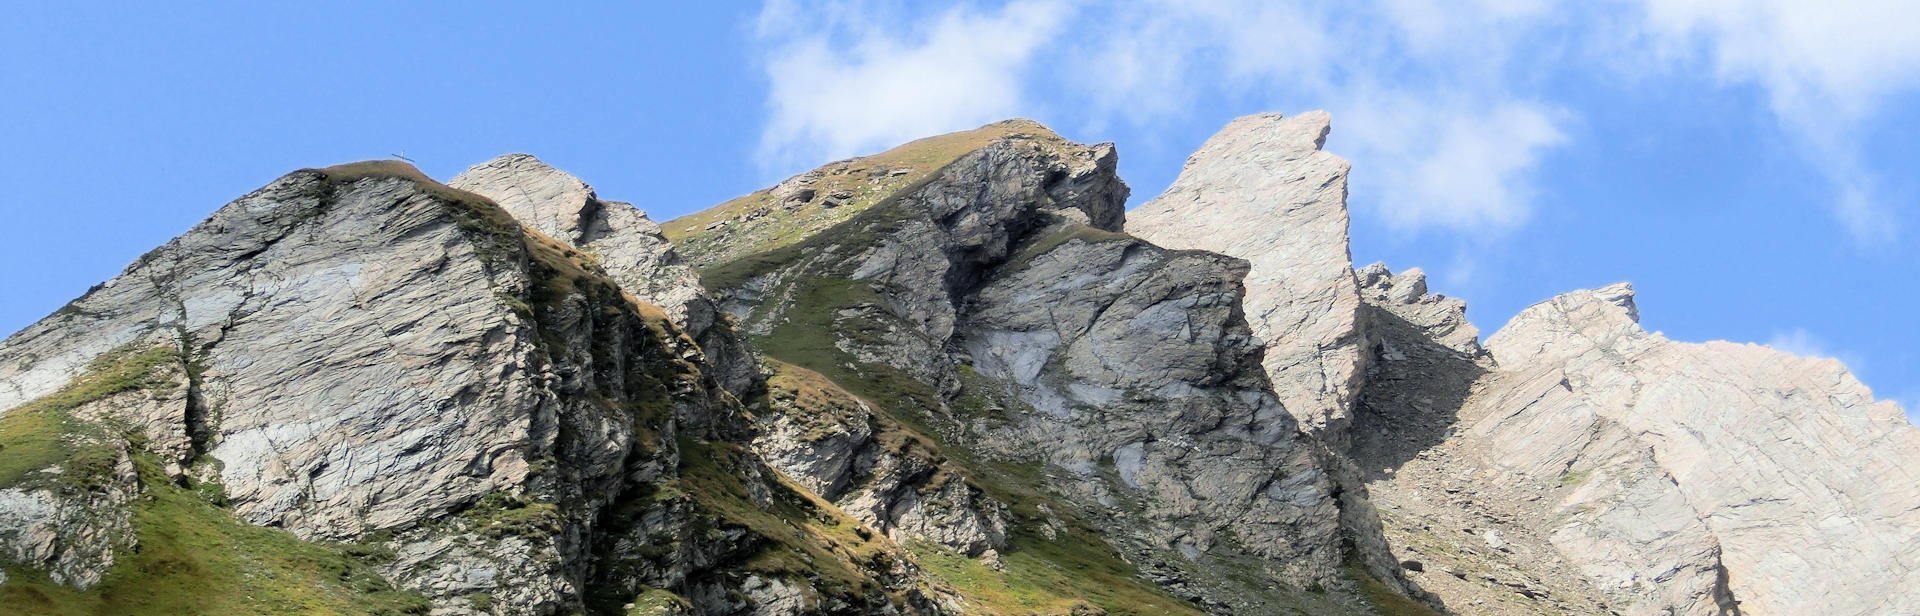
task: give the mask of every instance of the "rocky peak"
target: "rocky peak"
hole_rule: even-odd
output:
[[[1434,443],[1413,457],[1387,458],[1395,471],[1370,485],[1409,520],[1390,520],[1406,542],[1451,542],[1454,548],[1479,546],[1491,532],[1502,539],[1493,559],[1516,571],[1578,570],[1585,585],[1555,590],[1558,600],[1612,605],[1631,613],[1803,613],[1868,614],[1903,613],[1916,609],[1906,589],[1918,574],[1905,560],[1916,551],[1920,477],[1906,461],[1920,456],[1920,430],[1901,421],[1892,403],[1879,402],[1835,361],[1800,358],[1754,345],[1676,342],[1640,328],[1632,285],[1622,283],[1558,296],[1524,310],[1487,341],[1497,365],[1460,397],[1443,439],[1412,435]],[[1458,492],[1462,476],[1495,479],[1474,487],[1470,502],[1439,508],[1412,496],[1439,485]],[[1462,511],[1479,520],[1475,536],[1448,538]],[[1477,592],[1448,582],[1435,588],[1458,599]],[[1558,584],[1551,576],[1515,581],[1532,589]]]
[[[528,154],[506,154],[474,166],[452,179],[448,185],[494,200],[524,226],[580,250],[621,287],[641,301],[658,306],[699,342],[713,375],[731,391],[744,397],[759,388],[762,378],[749,347],[741,342],[703,291],[693,268],[685,263],[648,215],[625,202],[601,200],[589,184]]]
[[[1024,128],[980,142],[919,182],[883,195],[843,222],[704,268],[703,277],[771,358],[785,362],[776,392],[788,390],[794,368],[810,369],[867,404],[818,404],[823,413],[777,404],[760,450],[785,470],[835,495],[836,502],[906,540],[933,541],[958,551],[1033,553],[1039,542],[1116,549],[1165,588],[1217,611],[1342,613],[1358,579],[1384,581],[1348,568],[1333,481],[1258,363],[1265,350],[1251,333],[1242,302],[1246,263],[1220,254],[1163,248],[1122,233],[1126,188],[1115,175],[1112,147],[1076,145]],[[769,202],[804,190],[872,158],[832,164],[765,192]],[[762,217],[734,220],[679,242],[692,246],[738,232],[757,238]],[[902,150],[976,139],[1020,122],[904,145]],[[913,475],[933,467],[933,477],[964,476],[976,495]],[[718,224],[676,229],[684,220],[707,221],[738,206],[736,202],[668,224],[670,234]],[[889,438],[933,447],[879,448]],[[1248,583],[1245,571],[1256,571],[1279,584]],[[1134,593],[1138,579],[1115,581],[1121,592]],[[1300,590],[1318,585],[1338,590],[1325,596]],[[778,400],[804,400],[802,393],[779,393]],[[1085,590],[1049,587],[1068,596]]]
[[[1088,192],[1118,192],[1120,199],[1074,199],[1077,203],[1100,204],[1084,212],[1096,227],[1118,229],[1124,216],[1125,187],[1112,172],[1116,160],[1112,144],[1084,145],[1071,143],[1037,122],[1015,119],[990,124],[976,129],[916,140],[875,155],[838,161],[793,177],[769,189],[760,190],[667,223],[664,231],[693,265],[704,270],[757,253],[781,249],[849,221],[869,209],[889,202],[897,195],[911,193],[968,156],[990,149],[1051,160],[1049,174],[1041,179],[1069,183],[1047,189],[1063,196]],[[1073,178],[1099,180],[1099,185],[1078,185]]]
[[[1630,283],[1622,282],[1591,290],[1573,291],[1529,307],[1518,314],[1487,340],[1487,347],[1501,365],[1516,369],[1532,363],[1566,358],[1596,347],[1611,347],[1617,344],[1630,344],[1649,335],[1638,323],[1639,315],[1634,299],[1634,289]]]
[[[730,613],[808,596],[827,609],[877,610],[925,603],[913,570],[856,558],[895,549],[853,533],[799,530],[809,524],[849,528],[856,523],[788,486],[743,448],[748,436],[745,412],[708,372],[700,349],[657,307],[635,301],[588,254],[520,225],[501,207],[483,196],[441,185],[400,162],[374,162],[295,172],[235,202],[49,318],[0,344],[10,398],[0,408],[0,446],[24,468],[0,464],[0,559],[53,572],[55,582],[144,594],[176,581],[205,586],[235,572],[171,579],[154,572],[244,566],[260,575],[246,589],[194,586],[217,594],[189,605],[222,606],[227,592],[277,603],[213,609],[247,614],[292,609],[344,613],[423,613],[429,599],[436,614],[612,612],[639,596],[669,587],[706,613]],[[738,564],[765,553],[806,559],[815,581],[796,582]],[[228,537],[181,551],[173,523]],[[18,608],[12,588],[0,595],[0,612]],[[765,511],[779,511],[800,526],[767,521]],[[233,528],[234,519],[286,532]],[[335,567],[316,580],[298,567]],[[46,443],[86,444],[66,453]],[[346,550],[380,555],[360,561]]]
[[[1356,276],[1361,295],[1369,310],[1385,312],[1372,315],[1368,320],[1369,326],[1396,319],[1421,330],[1424,338],[1459,353],[1474,357],[1482,353],[1478,338],[1480,331],[1467,319],[1465,302],[1429,292],[1424,271],[1416,267],[1395,275],[1383,263],[1374,263],[1357,271]]]
[[[449,181],[448,185],[486,196],[505,209],[524,225],[570,243],[588,243],[590,234],[603,236],[607,230],[594,228],[605,223],[594,210],[600,208],[600,202],[591,186],[573,176],[553,167],[529,154],[511,153],[474,165]]]
[[[295,172],[243,197],[0,347],[0,613],[101,610],[134,596],[179,613],[690,614],[1425,614],[1439,607],[1472,614],[1905,614],[1920,611],[1920,433],[1833,360],[1795,357],[1756,345],[1676,342],[1641,327],[1631,285],[1574,291],[1527,308],[1481,345],[1463,302],[1434,292],[1421,269],[1352,268],[1346,242],[1345,161],[1322,151],[1330,120],[1321,112],[1240,117],[1205,143],[1169,190],[1129,216],[1112,146],[1072,144],[1029,120],[1011,120],[834,163],[665,225],[524,153],[483,162],[443,186],[401,162],[379,161]]]
[[[1207,250],[1247,260],[1251,267],[1247,279],[1246,313],[1255,333],[1268,346],[1264,365],[1287,410],[1310,432],[1336,443],[1344,442],[1344,429],[1363,370],[1360,303],[1348,248],[1347,161],[1320,150],[1330,127],[1330,115],[1317,111],[1290,117],[1269,113],[1237,118],[1204,143],[1166,192],[1129,213],[1127,232],[1167,248]]]
[[[601,200],[587,183],[528,154],[506,154],[469,168],[447,184],[454,188],[469,191],[494,201],[525,226],[595,255],[606,272],[643,300],[662,306],[684,323],[688,303],[697,301],[700,286],[691,269],[683,264],[647,214],[626,203]]]

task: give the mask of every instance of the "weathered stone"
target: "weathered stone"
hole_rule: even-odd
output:
[[[761,379],[751,352],[735,335],[703,291],[694,269],[683,263],[657,225],[632,204],[601,200],[588,184],[527,154],[508,154],[473,166],[448,182],[454,188],[470,191],[495,201],[525,226],[588,253],[620,287],[645,302],[660,306],[700,343],[715,377],[736,394],[746,396],[756,389]]]
[[[122,447],[107,475],[91,479],[89,488],[78,488],[55,481],[30,481],[24,485],[0,488],[0,563],[24,566],[45,571],[54,582],[84,589],[98,584],[115,561],[116,555],[136,545],[128,506],[140,491],[128,453]],[[63,470],[55,467],[40,472],[49,473]]]
[[[1042,567],[1101,576],[1102,592],[1060,596],[1048,609],[1360,614],[1386,590],[1472,614],[1894,614],[1920,611],[1907,589],[1920,584],[1920,433],[1833,361],[1799,358],[1753,345],[1678,343],[1642,329],[1629,285],[1574,292],[1527,309],[1482,345],[1462,302],[1431,293],[1420,269],[1352,268],[1346,247],[1345,162],[1322,151],[1326,114],[1242,117],[1208,142],[1167,192],[1127,218],[1112,146],[1072,144],[1029,121],[1009,121],[840,162],[672,223],[683,254],[640,212],[525,154],[474,166],[447,188],[393,162],[297,172],[235,202],[42,322],[0,343],[0,413],[56,413],[89,461],[12,473],[0,492],[0,560],[86,589],[139,542],[132,516],[145,490],[217,479],[240,519],[392,555],[379,565],[395,584],[432,599],[435,614],[933,614],[978,612],[969,574],[935,581],[918,564],[963,556],[1010,579]],[[136,380],[73,397],[91,370],[141,349],[167,351]],[[1110,603],[1122,587],[1147,605]],[[767,350],[760,364],[742,336]]]
[[[1879,402],[1835,360],[1796,357],[1763,347],[1722,342],[1683,344],[1640,329],[1632,288],[1624,284],[1563,295],[1523,311],[1487,341],[1502,373],[1460,413],[1466,435],[1481,443],[1489,460],[1512,473],[1559,483],[1548,519],[1555,545],[1591,578],[1640,612],[1721,613],[1737,601],[1742,613],[1886,614],[1920,610],[1908,589],[1920,581],[1910,559],[1920,551],[1920,475],[1910,462],[1920,459],[1920,434],[1891,402]]]
[[[1164,194],[1128,213],[1127,232],[1167,248],[1207,250],[1247,260],[1251,266],[1245,282],[1247,320],[1268,349],[1263,363],[1283,404],[1307,431],[1335,445],[1345,444],[1344,429],[1364,371],[1359,300],[1347,243],[1346,185],[1349,163],[1320,149],[1331,125],[1326,112],[1311,112],[1290,118],[1271,113],[1240,117],[1222,129],[1189,158],[1185,168]]]
[[[374,537],[397,555],[387,573],[400,586],[423,593],[444,613],[472,613],[482,602],[501,615],[581,612],[590,593],[633,593],[678,581],[709,596],[734,597],[747,579],[732,568],[779,539],[739,518],[765,507],[806,507],[804,496],[784,487],[757,459],[729,452],[748,437],[745,412],[707,371],[699,348],[658,308],[632,300],[590,257],[516,224],[499,205],[438,184],[397,163],[368,163],[291,174],[235,202],[62,311],[1,344],[7,409],[51,392],[107,351],[154,338],[179,348],[192,366],[164,367],[155,378],[189,381],[163,395],[89,402],[71,411],[82,422],[131,424],[162,460],[216,470],[232,511],[248,522],[285,528],[304,538],[340,541]],[[77,506],[24,488],[5,497],[20,562],[51,570],[57,582],[93,583],[123,542],[126,506],[90,501]],[[849,577],[873,580],[869,587],[825,586],[797,578],[784,583],[855,609],[929,611],[915,593],[883,595],[871,587],[916,588],[912,571],[848,561]],[[653,497],[680,481],[687,460],[720,466],[725,480],[695,496]],[[610,538],[677,536],[684,550],[659,551]],[[727,598],[724,613],[750,614],[770,607]],[[706,499],[714,490],[738,491],[746,506]],[[733,528],[709,537],[690,529]],[[786,541],[827,541],[798,534]]]

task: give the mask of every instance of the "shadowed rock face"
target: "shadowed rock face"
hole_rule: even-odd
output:
[[[5,412],[56,414],[67,442],[119,447],[118,472],[107,466],[78,501],[32,477],[0,488],[0,518],[25,532],[0,532],[0,558],[52,570],[55,581],[85,587],[111,571],[115,550],[138,550],[141,540],[115,512],[157,480],[220,486],[223,504],[245,522],[283,528],[307,540],[360,541],[391,558],[378,562],[396,584],[430,598],[440,613],[551,614],[618,606],[649,589],[671,588],[702,613],[760,613],[803,596],[818,609],[931,611],[912,569],[852,559],[865,540],[796,533],[758,520],[764,510],[800,520],[834,519],[740,449],[749,438],[743,410],[704,369],[701,350],[659,308],[636,302],[583,253],[527,230],[486,198],[441,186],[396,163],[369,163],[291,174],[235,202],[55,315],[0,344],[7,371]],[[747,558],[770,552],[810,553],[814,568],[839,574],[816,582],[769,581],[777,568],[743,566]],[[122,385],[94,385],[107,358],[146,355],[165,350]],[[172,477],[133,474],[127,451],[167,464]],[[86,459],[72,456],[45,473],[71,477]],[[113,393],[75,405],[73,392],[91,388]],[[118,425],[132,425],[144,439],[117,437]]]
[[[1320,150],[1331,124],[1326,112],[1313,112],[1289,118],[1270,113],[1238,118],[1202,145],[1167,192],[1129,213],[1127,232],[1167,248],[1206,250],[1248,260],[1246,312],[1254,333],[1268,346],[1264,365],[1283,404],[1308,432],[1336,444],[1345,442],[1345,427],[1364,367],[1360,329],[1360,304],[1348,251],[1346,193],[1348,162]]]
[[[475,193],[497,202],[521,224],[588,253],[623,290],[648,303],[660,306],[699,342],[713,375],[738,396],[748,396],[762,381],[751,354],[702,291],[694,270],[683,262],[656,224],[630,203],[600,200],[588,184],[527,154],[510,154],[474,166],[449,181],[451,187]]]
[[[1674,342],[1639,328],[1631,286],[1572,292],[1527,309],[1487,341],[1502,370],[1499,381],[1461,411],[1466,435],[1485,444],[1488,460],[1527,478],[1578,477],[1547,513],[1553,543],[1603,589],[1632,602],[1636,610],[1651,613],[1673,606],[1687,613],[1717,613],[1736,599],[1743,613],[1885,614],[1915,611],[1915,555],[1920,552],[1920,476],[1911,463],[1920,457],[1920,434],[1891,402],[1874,402],[1869,392],[1835,360],[1801,358],[1751,344]]]
[[[1114,175],[1111,147],[1071,145],[1050,134],[1024,132],[989,141],[852,220],[787,249],[709,267],[707,282],[770,357],[813,369],[875,403],[823,405],[836,420],[819,426],[783,405],[759,444],[766,456],[862,518],[900,537],[938,542],[967,553],[1034,551],[1033,542],[1093,541],[1119,549],[1146,577],[1214,609],[1244,613],[1346,610],[1345,548],[1331,479],[1259,364],[1264,352],[1241,309],[1246,262],[1218,254],[1162,248],[1120,232],[1125,188]],[[874,415],[888,415],[937,445],[954,471],[914,460],[913,451],[878,447]],[[967,501],[948,497],[955,476],[975,481],[981,496]],[[1034,536],[1034,531],[1085,525],[1098,531],[1098,537]],[[723,244],[727,226],[713,220],[702,245]],[[1000,485],[1012,479],[1042,494],[1006,496]],[[1336,588],[1329,599],[1302,590],[1309,586]],[[1030,469],[1011,479],[999,468]],[[867,160],[835,164],[856,170]],[[786,216],[810,217],[804,206]]]
[[[1129,216],[1112,146],[1072,144],[1031,121],[1007,121],[833,164],[662,226],[529,155],[503,155],[440,185],[395,162],[297,171],[237,201],[50,317],[0,343],[0,563],[32,591],[0,590],[0,613],[47,592],[110,593],[159,534],[150,502],[193,502],[217,523],[285,528],[337,565],[327,597],[374,592],[351,576],[384,577],[437,614],[1363,614],[1367,613],[1912,614],[1920,573],[1920,433],[1833,361],[1798,358],[1753,345],[1679,343],[1641,329],[1630,285],[1569,293],[1527,309],[1482,344],[1462,301],[1431,293],[1420,270],[1353,269],[1346,244],[1345,161],[1321,151],[1328,117],[1241,117],[1204,145],[1170,189]]]

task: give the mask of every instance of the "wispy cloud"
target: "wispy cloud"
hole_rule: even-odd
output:
[[[923,19],[899,18],[878,2],[846,2],[802,6],[785,0],[769,3],[760,16],[757,34],[767,46],[764,62],[770,85],[768,101],[771,117],[763,134],[759,155],[763,165],[785,171],[892,145],[915,138],[967,128],[1019,114],[1032,103],[1025,95],[1024,76],[1037,48],[1055,36],[1068,7],[1060,2],[1015,2],[987,11],[962,5]]]
[[[1568,140],[1562,129],[1568,113],[1542,104],[1520,100],[1478,100],[1397,92],[1369,96],[1346,106],[1346,130],[1354,158],[1365,161],[1377,177],[1371,184],[1378,193],[1371,206],[1389,223],[1403,229],[1437,227],[1482,233],[1518,227],[1531,217],[1536,190],[1533,175],[1543,156]]]
[[[1758,84],[1767,91],[1770,107],[1786,131],[1803,147],[1805,158],[1833,184],[1835,216],[1858,243],[1883,246],[1895,238],[1900,220],[1892,206],[1877,194],[1871,170],[1860,162],[1859,143],[1865,132],[1864,124],[1890,96],[1920,88],[1920,36],[1914,36],[1913,3],[1900,0],[1851,0],[1835,2],[1806,2],[1802,0],[1643,0],[1645,33],[1671,57],[1708,59],[1721,82]]]
[[[1863,245],[1886,244],[1897,232],[1900,213],[1883,202],[1857,144],[1884,99],[1920,86],[1920,39],[1909,32],[1911,7],[1889,0],[1849,0],[1826,4],[1787,0],[1635,0],[1571,5],[1540,0],[1389,0],[1379,3],[1249,0],[1146,0],[1121,6],[1072,0],[1019,0],[1003,3],[965,3],[919,16],[877,0],[802,6],[777,0],[764,9],[758,32],[770,86],[768,122],[760,150],[763,165],[783,170],[1016,115],[1043,115],[1042,104],[1070,108],[1091,127],[1122,122],[1143,127],[1185,116],[1200,103],[1223,98],[1332,110],[1337,120],[1331,147],[1356,162],[1355,201],[1367,214],[1403,230],[1443,229],[1479,236],[1517,228],[1534,215],[1537,173],[1552,153],[1570,145],[1582,117],[1553,99],[1543,75],[1569,70],[1615,73],[1624,85],[1646,72],[1706,73],[1725,86],[1759,86],[1784,131],[1831,183],[1835,220]]]
[[[1034,110],[1034,90],[1085,109],[1091,123],[1122,122],[1145,125],[1185,114],[1198,100],[1228,96],[1296,101],[1335,112],[1338,150],[1369,173],[1354,181],[1376,214],[1400,229],[1442,228],[1487,233],[1514,228],[1528,220],[1534,196],[1532,175],[1544,156],[1568,140],[1563,127],[1573,116],[1559,107],[1510,93],[1505,82],[1521,23],[1545,13],[1542,3],[1482,0],[1458,8],[1423,0],[1356,9],[1348,5],[1237,0],[1156,1],[1119,7],[1054,0],[1026,0],[983,9],[966,5],[921,18],[895,16],[871,3],[842,4],[803,12],[784,2],[771,3],[761,18],[772,114],[761,148],[762,161],[781,169],[940,132]],[[1063,58],[1075,70],[1048,70],[1042,59]]]
[[[1795,328],[1790,330],[1776,331],[1765,344],[1769,347],[1798,356],[1831,358],[1835,356],[1827,349],[1826,344],[1807,330],[1800,328]]]
[[[1857,376],[1868,367],[1860,355],[1835,348],[1823,338],[1804,328],[1776,330],[1765,344],[1766,346],[1798,356],[1834,359],[1839,361]]]

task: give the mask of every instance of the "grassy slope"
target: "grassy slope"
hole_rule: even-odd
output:
[[[765,540],[762,548],[747,561],[745,569],[777,577],[800,577],[809,579],[821,590],[856,595],[905,589],[882,589],[866,571],[884,568],[891,557],[888,543],[864,531],[858,522],[806,490],[780,480],[771,505],[763,505],[750,496],[739,469],[746,451],[735,444],[681,439],[682,455],[678,490],[728,522],[748,528]]]
[[[818,271],[796,282],[795,302],[770,335],[755,338],[756,347],[775,360],[825,377],[837,388],[861,397],[879,412],[885,439],[921,445],[916,455],[931,455],[1013,511],[1016,521],[999,572],[933,544],[911,546],[925,570],[960,593],[982,614],[1069,614],[1077,606],[1096,606],[1112,614],[1198,614],[1194,607],[1147,582],[1089,526],[1076,519],[1073,510],[1046,492],[1038,464],[981,458],[964,448],[941,443],[930,426],[949,404],[932,388],[889,366],[860,363],[833,344],[837,335],[862,344],[881,344],[886,324],[834,318],[840,308],[885,304],[865,283]],[[1061,138],[1034,122],[1008,121],[969,131],[919,140],[877,155],[828,166],[822,183],[843,177],[865,179],[858,169],[912,165],[914,172],[861,195],[856,204],[825,210],[810,206],[786,217],[772,216],[706,231],[706,225],[770,205],[771,193],[760,191],[664,225],[682,254],[692,253],[708,289],[723,290],[760,274],[801,261],[803,256],[834,245],[861,245],[891,230],[906,213],[898,211],[899,197],[932,180],[944,166],[998,139],[1018,133],[1057,143]],[[987,406],[970,393],[952,402],[956,409]],[[1040,529],[1046,519],[1060,519],[1064,526],[1050,539]],[[1072,239],[1099,239],[1067,235],[1052,245]],[[825,183],[822,195],[834,190]]]
[[[380,577],[371,564],[349,555],[344,548],[305,542],[284,531],[249,525],[204,499],[199,493],[168,483],[153,460],[143,455],[139,461],[145,494],[134,506],[134,524],[140,546],[136,552],[120,555],[101,585],[84,591],[54,584],[41,573],[17,568],[9,569],[9,581],[0,588],[0,613],[17,614],[125,616],[207,614],[238,615],[321,614],[426,614],[427,602],[419,596],[395,590]]]
[[[0,587],[0,614],[87,615],[123,616],[209,614],[424,614],[427,606],[423,598],[394,590],[374,572],[374,566],[348,555],[346,548],[305,542],[284,531],[245,524],[207,498],[218,490],[194,490],[169,482],[153,455],[135,454],[143,494],[131,505],[138,549],[118,556],[101,584],[84,591],[55,584],[43,573],[16,566],[7,568],[8,581]],[[96,472],[79,467],[98,465],[97,457],[112,456],[132,438],[122,427],[85,424],[66,414],[72,408],[99,399],[177,385],[154,374],[179,358],[176,349],[163,345],[147,349],[110,352],[65,388],[0,417],[0,455],[9,475],[18,481],[20,467],[33,471],[58,464],[64,478]],[[82,490],[87,486],[71,483],[53,489]]]
[[[760,190],[728,201],[718,206],[662,223],[663,231],[684,258],[703,270],[711,266],[786,247],[855,216],[893,195],[931,178],[947,164],[998,139],[1021,133],[1049,142],[1065,143],[1060,137],[1038,123],[1027,120],[1007,120],[971,130],[917,140],[878,154],[822,166],[814,198],[803,206],[791,209],[775,202],[771,188]],[[832,208],[822,207],[822,202],[837,191],[852,194],[842,205]],[[869,177],[869,170],[905,170],[906,174]],[[726,226],[706,228],[724,221]]]
[[[861,532],[858,523],[802,488],[787,484],[775,486],[773,507],[764,507],[749,497],[741,453],[737,445],[683,438],[680,443],[680,476],[654,494],[655,499],[689,497],[722,523],[746,528],[762,539],[761,549],[744,564],[746,569],[772,575],[810,578],[821,591],[850,594],[892,593],[902,589],[881,589],[867,570],[886,570],[887,544]],[[455,218],[482,243],[483,257],[502,257],[524,246],[533,284],[525,298],[502,297],[503,304],[536,320],[577,294],[620,299],[645,322],[653,335],[662,340],[682,335],[662,310],[620,291],[602,272],[593,257],[515,222],[508,213],[485,197],[439,184],[403,162],[371,161],[321,169],[336,185],[368,177],[396,177],[414,181],[448,205]],[[551,517],[552,504],[503,501],[475,508],[507,520],[504,532]],[[655,399],[627,401],[644,445],[667,417],[664,386]],[[683,376],[694,370],[689,364],[661,370]],[[590,595],[588,603],[601,610],[609,598]],[[558,340],[544,340],[550,353],[562,352]],[[670,592],[652,590],[653,598],[672,597]],[[683,362],[677,357],[653,357],[654,361]]]
[[[177,387],[175,383],[158,375],[164,368],[179,363],[179,352],[171,346],[162,345],[144,349],[121,349],[110,352],[95,360],[85,372],[57,391],[7,412],[0,419],[0,487],[10,487],[38,480],[37,472],[57,465],[66,471],[57,476],[59,481],[78,488],[94,474],[108,470],[117,458],[118,448],[102,440],[105,430],[79,422],[68,413],[83,404],[123,393]]]
[[[809,279],[785,322],[755,342],[770,357],[822,374],[841,388],[868,401],[907,440],[930,443],[938,456],[956,465],[969,481],[1012,509],[1016,517],[1009,548],[1002,551],[1003,572],[934,545],[915,545],[913,550],[928,573],[957,590],[984,614],[1068,614],[1077,605],[1095,605],[1112,614],[1198,614],[1197,609],[1137,577],[1134,568],[1100,538],[1098,531],[1074,519],[1072,510],[1043,490],[1044,480],[1037,465],[980,458],[962,448],[940,443],[929,425],[944,403],[935,391],[891,367],[859,363],[832,344],[834,331],[858,341],[869,334],[833,322],[837,308],[876,302],[879,297],[859,282],[836,278]],[[1050,539],[1040,532],[1041,521],[1050,517],[1064,518],[1065,528]]]

